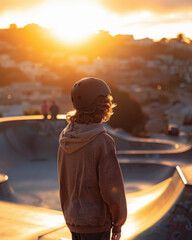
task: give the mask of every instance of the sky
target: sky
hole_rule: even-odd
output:
[[[109,31],[111,35],[122,34],[130,34],[134,35],[135,39],[139,39],[147,37],[158,40],[164,37],[170,38],[175,37],[179,33],[184,33],[187,37],[192,38],[192,0],[133,0],[52,0],[0,0],[0,28],[8,28],[10,23],[15,23],[19,28],[31,23],[36,23],[44,27],[51,29],[52,32],[61,39],[68,41],[80,41],[88,36],[101,30]]]

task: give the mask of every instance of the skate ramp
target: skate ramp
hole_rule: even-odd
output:
[[[43,235],[46,233],[50,233],[56,230],[60,229],[64,227],[64,223],[63,216],[62,212],[48,209],[31,206],[17,204],[15,203],[11,203],[3,201],[0,201],[0,219],[1,217],[0,225],[0,239],[3,240],[39,240],[41,235]],[[59,240],[59,238],[54,238]]]
[[[173,238],[175,235],[180,236],[186,236],[186,240],[191,239],[191,230],[183,231],[184,233],[180,230],[180,225],[185,229],[190,229],[189,223],[191,218],[187,215],[192,207],[188,202],[191,202],[191,180],[190,176],[192,169],[167,166],[155,163],[122,161],[120,158],[120,163],[124,179],[128,206],[128,218],[122,233],[122,239],[147,240],[152,240],[165,239],[170,240],[179,238]],[[51,191],[44,194],[50,198],[54,195],[54,199],[59,197],[54,192],[56,188],[58,191],[56,167],[56,159],[58,144],[58,137],[60,132],[66,125],[64,118],[54,122],[50,121],[44,122],[40,117],[34,117],[29,117],[24,120],[20,118],[5,120],[0,122],[0,150],[1,154],[0,161],[0,171],[10,175],[10,186],[7,180],[6,187],[9,193],[10,201],[23,203],[49,207],[55,206],[57,203],[50,204],[47,201],[45,205],[40,203],[29,194],[23,196],[23,202],[21,198],[23,191],[38,189],[42,195],[42,188]],[[17,238],[20,239],[40,239],[44,240],[53,239],[69,239],[69,233],[66,227],[59,229],[61,225],[57,224],[49,233],[49,226],[45,225],[43,229],[38,227],[38,234],[31,235],[30,230],[25,234],[25,238]],[[1,218],[4,219],[0,224],[0,236],[6,236],[2,224],[14,224],[17,218],[16,214],[12,216],[12,220],[8,221],[7,210],[1,212]],[[14,213],[18,209],[17,205],[0,202],[0,209],[10,207]],[[168,143],[168,147],[163,146],[165,152],[169,148],[175,150],[173,144]],[[20,221],[28,222],[21,213],[19,216]],[[132,140],[123,138],[125,146]],[[135,139],[137,144],[143,147],[142,141]],[[25,207],[26,214],[31,211],[29,206]],[[41,214],[42,209],[38,208],[35,214]],[[54,220],[54,214],[56,218],[60,212],[55,212],[52,216]],[[120,137],[116,138],[117,147],[121,145],[118,141]],[[15,186],[19,186],[19,193],[15,191]],[[1,240],[14,239],[2,237]],[[159,149],[156,145],[157,151],[162,150],[162,145]],[[150,147],[154,146],[146,139]],[[174,158],[180,153],[175,153]],[[25,231],[25,226],[20,234]],[[32,229],[26,224],[27,228]],[[23,205],[20,205],[20,211]],[[109,131],[113,137],[113,133]],[[139,150],[135,150],[137,154]],[[2,198],[3,201],[8,200]]]
[[[183,153],[188,151],[191,150],[191,144],[189,140],[186,144],[174,141],[169,139],[147,138],[142,138],[134,137],[120,129],[114,129],[109,125],[105,123],[104,124],[108,132],[114,139],[116,143],[117,151],[118,155],[125,155],[129,156],[133,155],[138,156],[138,155],[155,154],[172,154]]]
[[[161,177],[165,180],[143,190],[134,192],[128,192],[126,196],[128,207],[128,217],[126,222],[122,229],[122,240],[165,240],[180,239],[191,240],[192,235],[191,218],[192,179],[191,174],[192,166],[181,168],[177,166],[170,177],[172,169],[169,169],[170,174]],[[0,202],[1,219],[0,226],[0,235],[2,240],[19,239],[49,240],[56,239],[60,239],[64,240],[71,239],[68,228],[64,224],[63,218],[61,212],[46,209],[3,202]]]
[[[191,176],[192,166],[181,168],[177,166],[171,178],[169,178],[150,188],[134,193],[127,193],[126,196],[128,207],[128,217],[126,222],[122,229],[122,240],[182,240],[192,240],[191,210],[192,206],[191,200],[192,196],[192,180]],[[70,239],[69,231],[65,228],[63,228],[41,236],[41,240],[63,239],[64,240]]]
[[[128,163],[124,162],[120,162],[120,166],[122,171],[125,187],[126,193],[130,193],[139,192],[149,189],[153,190],[152,187],[155,186],[168,179],[172,176],[175,170],[175,167],[165,165],[156,163],[151,163],[137,162],[139,163],[131,162]]]
[[[4,158],[1,168],[12,166],[18,161],[51,159],[56,157],[58,145],[58,140],[59,134],[66,125],[65,116],[61,115],[57,121],[43,121],[41,116],[28,116],[4,118],[0,118],[0,149],[1,153],[0,162]],[[192,154],[191,145],[187,145],[168,140],[155,139],[135,138],[124,132],[112,129],[108,124],[104,123],[105,126],[108,132],[114,139],[116,143],[117,153],[119,157],[129,157],[131,158],[146,157],[150,155],[158,155],[162,157],[175,157],[175,154],[184,156],[182,154],[190,155]]]
[[[7,201],[16,202],[16,198],[15,193],[11,186],[8,183],[8,176],[5,174],[0,173],[0,200]]]
[[[66,120],[62,118],[56,121],[43,121],[41,116],[31,116],[23,118],[15,118],[3,119],[0,123],[0,150],[1,154],[0,161],[0,171],[8,175],[9,177],[9,184],[15,190],[14,194],[18,193],[16,198],[17,202],[22,199],[18,197],[24,193],[28,193],[23,199],[27,198],[30,204],[31,202],[44,207],[54,207],[54,209],[59,210],[60,208],[59,203],[54,201],[54,198],[58,197],[57,169],[56,164],[59,134],[66,125]],[[142,166],[129,164],[129,165],[121,163],[125,181],[126,183],[126,187],[130,191],[138,191],[151,186],[152,183],[156,184],[166,179],[172,170],[168,167],[164,168],[160,163],[159,166],[153,164]],[[146,173],[144,178],[140,179],[143,175],[142,171]],[[124,174],[125,170],[130,173]],[[149,176],[153,176],[150,180]],[[49,200],[46,196],[50,196]],[[14,198],[10,198],[11,202]]]
[[[191,163],[192,157],[192,148],[191,141],[187,141],[186,143],[182,143],[177,141],[175,141],[168,139],[142,138],[134,137],[120,129],[115,129],[111,128],[108,124],[104,123],[104,125],[108,132],[114,139],[116,144],[118,161],[122,162],[124,161],[128,163],[133,162],[139,162],[144,161],[152,163],[158,163],[156,162],[163,163],[169,165],[175,166],[179,164],[180,165],[186,165]]]
[[[12,202],[52,208],[58,210],[60,210],[58,195],[57,166],[57,160],[58,138],[59,134],[66,124],[66,120],[44,122],[41,118],[39,120],[35,115],[35,118],[29,117],[24,120],[15,118],[10,118],[6,121],[0,122],[0,173],[8,176],[6,181],[0,185],[0,200],[4,200]]]
[[[0,122],[0,140],[1,144],[0,149],[3,154],[0,159],[5,158],[7,163],[10,161],[12,165],[14,162],[21,161],[41,160],[46,159],[56,158],[57,155],[58,141],[59,134],[66,125],[66,120],[58,121],[45,121],[34,119],[30,119],[30,116],[27,121],[20,120]]]
[[[183,168],[181,169],[178,165],[172,177],[156,185],[149,189],[134,193],[126,194],[129,212],[129,216],[125,225],[123,228],[123,239],[146,240],[148,239],[153,240],[162,240],[183,239],[187,240],[192,239],[192,228],[190,223],[191,215],[190,210],[192,206],[191,199],[192,195],[191,178],[191,173],[189,176],[189,171],[192,170],[192,167]]]

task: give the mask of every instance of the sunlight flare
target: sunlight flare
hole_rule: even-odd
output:
[[[71,2],[63,4],[59,1],[57,5],[55,2],[50,2],[46,4],[39,7],[39,12],[41,12],[41,18],[39,19],[40,25],[44,26],[48,28],[60,39],[69,43],[73,43],[78,42],[83,40],[94,33],[96,33],[99,29],[103,28],[106,17],[106,12],[94,3],[87,2],[84,4],[76,2],[76,4],[71,3]]]
[[[28,24],[35,23],[50,30],[56,38],[64,42],[72,44],[81,42],[100,30],[108,31],[112,35],[123,34],[134,35],[135,40],[148,37],[153,39],[158,40],[164,37],[170,38],[176,37],[177,34],[181,32],[188,37],[192,38],[191,26],[192,14],[190,10],[183,11],[183,10],[171,13],[153,12],[149,10],[139,10],[134,12],[122,13],[113,13],[99,4],[99,1],[79,0],[68,1],[66,0],[47,0],[34,6],[27,10],[19,9],[12,9],[4,13],[0,17],[0,28],[8,28],[10,23],[14,23],[19,27],[23,27]]]

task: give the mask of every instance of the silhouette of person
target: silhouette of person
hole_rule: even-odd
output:
[[[57,105],[55,100],[52,100],[52,105],[50,107],[51,118],[52,120],[56,120],[57,118],[57,116],[59,112],[59,107]]]
[[[48,114],[49,112],[49,108],[50,108],[47,100],[44,100],[41,106],[41,111],[44,117],[44,120],[47,119]]]

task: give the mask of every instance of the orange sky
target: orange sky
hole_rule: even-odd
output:
[[[59,37],[67,41],[77,41],[82,40],[91,34],[96,32],[100,29],[108,31],[113,35],[118,34],[133,34],[137,40],[139,38],[149,37],[157,40],[163,37],[175,37],[178,33],[182,32],[188,37],[192,38],[192,1],[188,0],[135,0],[133,1],[123,0],[44,0],[0,0],[0,28],[8,28],[10,23],[15,23],[20,27],[30,23],[36,23],[40,25],[51,29]]]

